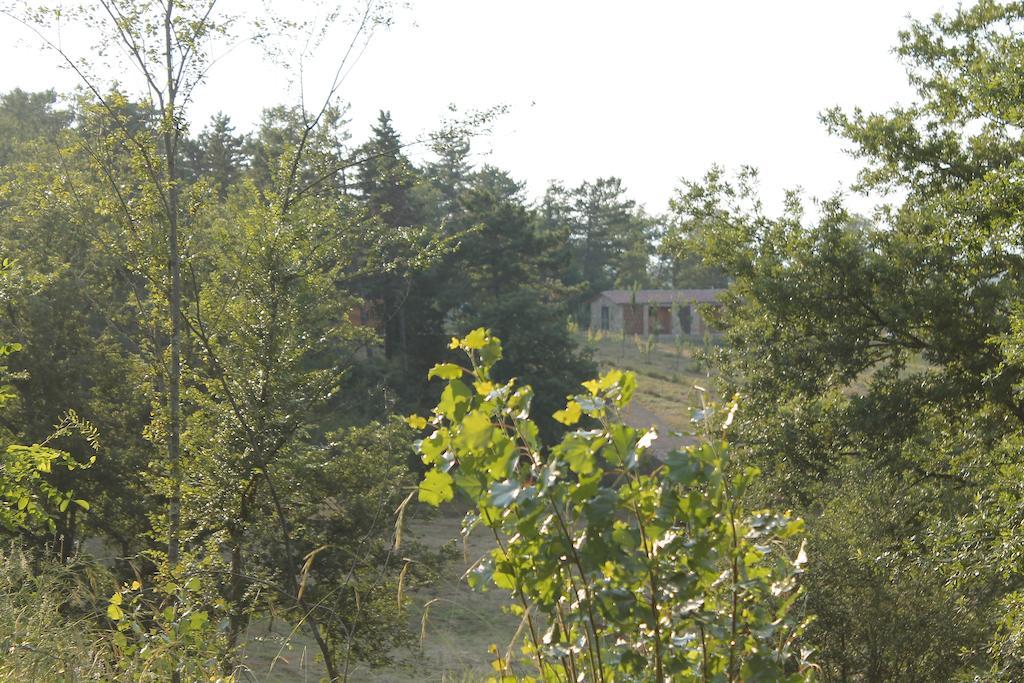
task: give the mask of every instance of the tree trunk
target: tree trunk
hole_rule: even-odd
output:
[[[263,475],[269,491],[281,529],[288,569],[291,578],[296,604],[302,611],[305,618],[310,627],[311,634],[316,642],[321,652],[330,683],[341,680],[334,659],[333,653],[320,632],[318,621],[307,603],[300,595],[300,588],[298,582],[298,572],[295,564],[289,524],[275,487],[266,468],[264,468]]]
[[[225,676],[230,676],[234,673],[237,664],[235,653],[242,636],[249,624],[249,613],[244,603],[246,587],[243,548],[244,534],[240,526],[233,526],[229,531],[231,550],[230,571],[227,600],[229,605],[228,630],[226,636],[227,653],[222,663],[222,669]]]
[[[171,480],[171,492],[168,510],[168,565],[173,568],[180,560],[180,512],[181,490],[180,443],[181,420],[180,411],[181,335],[181,290],[178,236],[178,198],[176,158],[179,135],[175,110],[177,81],[174,68],[173,52],[174,44],[172,20],[175,0],[167,0],[164,21],[166,80],[166,99],[162,120],[167,189],[168,249],[168,266],[170,285],[168,313],[170,324],[170,355],[168,373],[168,415],[167,454]],[[172,674],[172,683],[180,683],[180,672],[176,667]]]

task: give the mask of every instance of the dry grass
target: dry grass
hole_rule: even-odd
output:
[[[519,626],[519,618],[502,611],[510,603],[507,594],[495,589],[483,592],[470,589],[463,577],[467,569],[494,546],[493,538],[486,535],[488,530],[481,527],[463,544],[460,532],[461,515],[449,507],[446,514],[411,522],[410,529],[417,541],[433,549],[438,549],[455,541],[458,556],[446,563],[434,585],[411,593],[412,603],[409,609],[413,628],[421,635],[419,652],[397,653],[395,663],[386,669],[356,671],[351,680],[379,683],[480,681],[493,673],[488,647],[494,643],[504,652]]]
[[[397,683],[426,682],[449,683],[484,680],[492,672],[488,647],[495,643],[504,653],[519,624],[519,618],[503,612],[509,598],[498,589],[482,592],[471,590],[461,576],[477,559],[493,547],[493,541],[482,527],[463,544],[460,532],[461,514],[453,505],[434,517],[410,520],[407,536],[435,551],[447,546],[456,548],[454,556],[443,565],[437,581],[431,586],[411,591],[408,613],[410,631],[421,636],[412,648],[392,652],[393,663],[386,667],[374,669],[355,664],[348,679],[354,683]],[[250,672],[241,679],[272,683],[319,681],[325,670],[317,660],[318,649],[305,631],[292,633],[287,624],[264,622],[252,628],[246,650],[246,665]]]

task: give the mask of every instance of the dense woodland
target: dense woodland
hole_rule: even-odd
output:
[[[241,653],[255,626],[278,621],[312,645],[326,680],[345,680],[417,648],[415,590],[429,594],[450,556],[419,543],[406,520],[454,509],[495,546],[465,577],[473,587],[503,591],[521,626],[491,653],[495,680],[902,681],[1024,679],[1024,459],[1024,173],[1024,4],[982,0],[946,16],[908,23],[895,46],[918,96],[881,113],[827,109],[821,121],[864,167],[856,187],[879,207],[870,217],[848,212],[842,195],[816,201],[790,192],[777,216],[764,209],[754,169],[712,169],[701,179],[682,180],[666,214],[647,213],[617,177],[549,186],[539,197],[474,151],[489,114],[449,123],[413,140],[382,110],[367,139],[355,139],[336,83],[323,103],[281,103],[242,131],[225,114],[190,128],[188,105],[200,95],[211,43],[226,40],[236,24],[218,19],[211,2],[104,0],[76,15],[103,46],[120,45],[149,83],[145,94],[122,89],[72,60],[83,87],[73,93],[11,91],[0,96],[0,443],[0,674],[7,680],[263,680]],[[726,287],[722,306],[706,310],[717,332],[698,349],[713,383],[682,447],[654,457],[655,432],[626,418],[637,380],[631,372],[600,371],[590,349],[588,300],[605,289]],[[4,18],[33,27],[44,40],[59,14],[4,8]],[[356,35],[387,23],[386,6],[369,3],[352,25]]]

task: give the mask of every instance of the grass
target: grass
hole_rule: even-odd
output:
[[[433,550],[456,547],[453,557],[442,566],[438,580],[431,586],[411,591],[408,610],[409,628],[418,638],[411,648],[392,652],[393,662],[388,666],[374,669],[357,663],[350,672],[349,681],[363,683],[457,683],[483,680],[493,673],[489,648],[494,643],[504,653],[518,628],[520,619],[503,611],[509,603],[505,592],[493,589],[485,592],[471,590],[462,576],[475,561],[493,547],[493,541],[481,527],[463,543],[460,531],[462,515],[456,504],[450,504],[439,515],[410,520],[407,536]],[[292,633],[287,624],[262,622],[250,630],[245,663],[251,672],[240,679],[272,683],[319,681],[325,670],[317,660],[318,649],[304,630]]]
[[[506,592],[494,589],[484,592],[471,590],[462,576],[479,558],[495,545],[486,528],[480,527],[463,543],[461,535],[461,515],[453,503],[443,513],[431,518],[411,521],[410,530],[417,541],[435,549],[456,543],[457,556],[445,564],[438,579],[432,586],[414,591],[411,595],[412,603],[409,609],[411,625],[420,635],[418,652],[399,654],[392,666],[382,669],[357,671],[351,680],[372,683],[417,681],[447,683],[461,681],[480,681],[493,674],[488,648],[494,643],[504,653],[517,630],[521,619],[502,610],[510,604]]]

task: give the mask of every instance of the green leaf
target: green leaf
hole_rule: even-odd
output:
[[[419,488],[418,497],[419,501],[438,507],[442,502],[451,501],[454,495],[452,486],[453,478],[447,473],[435,469],[427,472],[424,479],[420,484]]]
[[[676,450],[669,453],[663,458],[667,466],[667,477],[669,481],[686,486],[690,484],[702,474],[703,470],[703,464],[696,458],[692,457],[688,451],[680,451]]]
[[[460,421],[464,416],[473,395],[468,386],[460,380],[456,379],[450,381],[442,393],[437,409],[444,417],[454,422]]]
[[[589,526],[603,527],[611,523],[618,503],[618,497],[614,490],[608,489],[602,489],[584,505],[584,510]]]
[[[595,466],[595,456],[592,445],[588,440],[580,438],[567,438],[563,443],[562,456],[568,464],[571,470],[581,475],[587,475],[593,473]]]
[[[492,580],[495,586],[507,590],[512,590],[516,589],[515,578],[513,574],[500,571],[495,571],[492,576]]]
[[[525,486],[516,480],[510,479],[502,482],[496,483],[491,487],[492,505],[500,509],[507,507],[513,503],[533,496],[534,490],[531,486]]]
[[[454,473],[454,482],[470,499],[476,500],[481,496],[485,489],[478,475],[471,475],[464,472],[460,469]]]
[[[472,331],[461,340],[462,346],[469,350],[478,350],[483,348],[489,335],[487,331],[483,328],[477,328]]]
[[[434,465],[440,462],[442,454],[447,450],[450,444],[449,433],[448,428],[443,428],[436,431],[428,437],[419,442],[419,449],[422,454],[423,462],[428,465]]]
[[[122,610],[117,604],[109,604],[107,608],[107,614],[110,619],[114,621],[119,621],[125,616]]]
[[[491,445],[493,451],[496,455],[487,466],[488,473],[492,479],[498,480],[503,479],[511,475],[511,466],[517,453],[516,443],[499,431],[495,429]]]
[[[502,358],[502,349],[499,341],[495,338],[491,337],[481,349],[481,360],[485,367],[492,367],[496,362]]]
[[[462,421],[463,430],[462,435],[468,448],[472,450],[478,450],[484,448],[490,441],[494,428],[489,417],[480,411],[475,410],[468,413]]]
[[[575,401],[568,401],[566,409],[557,411],[553,415],[554,419],[563,424],[569,426],[576,424],[580,419],[582,412],[580,404]]]
[[[463,374],[463,369],[458,365],[451,363],[441,363],[433,366],[428,372],[428,380],[437,377],[446,380],[460,379]]]

